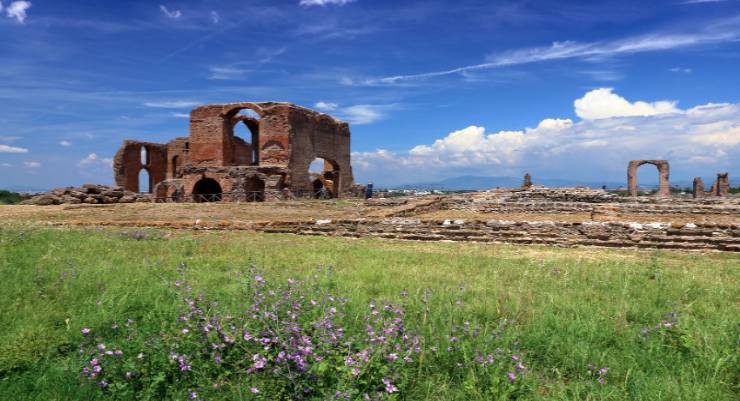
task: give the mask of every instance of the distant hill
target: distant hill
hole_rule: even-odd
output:
[[[0,205],[7,205],[16,204],[28,198],[28,197],[18,193],[5,190],[0,190]]]
[[[450,190],[484,190],[498,187],[507,188],[521,187],[523,181],[523,177],[498,177],[476,176],[461,176],[446,179],[434,182],[428,182],[414,183],[402,185],[392,186],[393,189],[427,189]],[[533,176],[533,183],[536,185],[543,185],[549,187],[565,187],[584,186],[594,188],[600,188],[604,185],[611,189],[625,186],[627,182],[613,182],[609,181],[597,182],[555,178],[553,179],[538,179]]]

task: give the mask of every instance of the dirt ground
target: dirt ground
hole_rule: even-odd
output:
[[[378,219],[394,215],[429,220],[457,219],[474,220],[549,221],[576,222],[591,221],[590,213],[487,213],[457,210],[442,210],[418,213],[412,210],[408,213],[399,213],[414,205],[405,205],[398,207],[367,206],[361,199],[337,200],[304,200],[256,203],[165,204],[139,203],[130,204],[34,206],[28,205],[0,206],[0,224],[30,224],[111,225],[162,226],[170,223],[180,226],[192,225],[198,221],[204,224],[215,223],[283,222],[298,221],[352,219]],[[698,223],[729,223],[740,224],[740,216],[724,214],[630,214],[621,216],[616,220],[621,221],[645,223],[650,222]],[[417,200],[411,203],[422,204],[428,200]]]

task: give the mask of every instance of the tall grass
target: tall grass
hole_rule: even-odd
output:
[[[193,292],[218,303],[220,313],[238,313],[244,306],[244,271],[255,264],[269,281],[307,278],[319,267],[332,266],[332,279],[323,289],[347,299],[346,326],[358,330],[365,329],[361,318],[371,300],[397,302],[402,291],[409,295],[408,313],[427,338],[448,339],[455,326],[462,327],[464,321],[487,328],[505,323],[504,344],[520,350],[527,366],[526,391],[497,395],[500,399],[667,400],[734,400],[738,390],[740,315],[737,304],[740,257],[732,254],[693,254],[591,249],[563,249],[465,244],[422,243],[230,233],[123,232],[119,230],[55,230],[36,228],[5,228],[0,231],[0,379],[0,399],[39,400],[104,399],[108,394],[86,381],[79,371],[86,358],[78,352],[85,326],[103,337],[113,336],[111,324],[123,325],[130,319],[142,333],[168,332],[182,311],[182,302],[171,287],[178,278],[177,266],[185,262]],[[399,399],[433,399],[446,400],[489,399],[466,369],[439,363],[438,370],[427,364],[410,386],[392,394]],[[220,396],[226,399],[249,399],[255,395],[237,389]],[[428,308],[419,300],[431,294]],[[183,399],[173,391],[169,399]]]

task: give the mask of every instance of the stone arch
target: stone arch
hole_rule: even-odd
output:
[[[255,108],[248,107],[234,109],[225,114],[224,117],[229,134],[232,140],[232,145],[233,165],[259,165],[260,153],[259,149],[260,143],[260,124],[261,114]],[[249,133],[243,134],[237,134],[241,127],[246,127]],[[244,113],[244,111],[251,111],[251,114]]]
[[[327,157],[317,156],[309,166],[309,179],[311,182],[311,187],[314,192],[314,197],[319,198],[327,197],[335,198],[339,196],[341,186],[340,185],[340,181],[341,177],[339,164],[335,161]],[[320,167],[321,171],[314,172],[310,171],[315,166]],[[315,165],[320,161],[320,166]]]
[[[192,192],[193,201],[198,203],[207,202],[217,202],[221,201],[223,195],[221,185],[214,179],[204,177],[195,183]]]
[[[629,195],[635,197],[637,196],[637,169],[644,164],[649,164],[653,165],[658,169],[659,175],[659,189],[655,196],[662,197],[670,196],[669,169],[668,161],[664,160],[634,160],[629,162],[628,169],[628,181]]]

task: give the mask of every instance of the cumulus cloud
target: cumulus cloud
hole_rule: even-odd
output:
[[[71,147],[72,145],[72,143],[66,140],[63,140],[59,142],[59,145],[63,147]]]
[[[168,101],[148,102],[144,103],[145,106],[153,108],[160,108],[173,109],[194,107],[202,103],[197,101],[181,100],[176,100],[174,101]]]
[[[163,14],[167,17],[171,19],[178,19],[183,16],[180,10],[174,10],[170,11],[165,5],[160,5],[160,9]]]
[[[27,11],[32,5],[32,3],[28,1],[14,1],[9,4],[5,10],[6,14],[8,18],[14,18],[20,23],[24,23],[27,17]],[[0,11],[2,11],[2,4],[0,4]]]
[[[612,88],[600,88],[586,93],[583,98],[578,99],[574,102],[576,115],[585,120],[618,117],[645,116],[679,112],[680,110],[675,107],[677,102],[673,101],[659,101],[650,103],[641,101],[632,103],[620,96],[614,93]]]
[[[383,148],[372,152],[353,152],[353,163],[359,175],[391,184],[428,181],[436,178],[466,175],[499,176],[520,176],[526,171],[542,176],[581,179],[605,178],[622,179],[627,163],[634,159],[669,159],[673,168],[688,174],[696,174],[697,170],[736,171],[740,168],[740,104],[707,104],[684,110],[676,108],[674,103],[629,102],[606,88],[591,92],[616,96],[618,101],[609,96],[604,96],[608,101],[591,101],[588,94],[579,100],[588,98],[584,116],[578,121],[554,118],[544,119],[536,127],[510,131],[488,131],[485,127],[472,125],[449,134],[428,144],[421,144],[406,151],[392,152]]]
[[[26,168],[34,169],[39,168],[41,167],[41,163],[36,161],[24,161],[24,166],[28,167]]]
[[[78,162],[79,167],[91,166],[95,166],[112,167],[113,165],[113,159],[109,158],[99,158],[96,153],[91,153],[86,157]]]
[[[0,153],[28,153],[28,149],[24,148],[0,144]]]
[[[337,5],[342,6],[346,4],[353,2],[357,0],[300,0],[300,6],[316,6]]]

